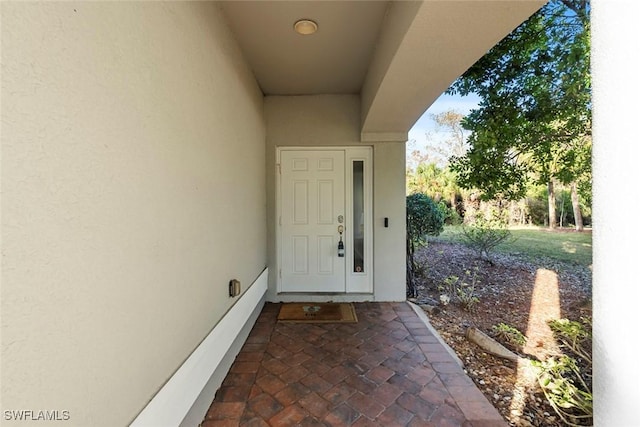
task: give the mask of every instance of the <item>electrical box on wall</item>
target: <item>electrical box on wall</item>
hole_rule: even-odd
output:
[[[236,279],[232,279],[229,283],[229,295],[230,297],[234,297],[240,294],[241,292],[241,285],[240,281]]]

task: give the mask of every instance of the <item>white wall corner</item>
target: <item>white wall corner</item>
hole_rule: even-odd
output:
[[[175,427],[185,424],[186,418],[197,423],[204,418],[208,405],[193,408],[206,388],[212,396],[207,397],[211,400],[226,375],[231,363],[236,356],[256,320],[264,302],[267,289],[268,269],[265,269],[261,274],[218,323],[208,335],[133,421],[130,427]],[[218,383],[214,384],[214,378],[218,378]],[[238,343],[238,338],[242,338],[242,343]]]

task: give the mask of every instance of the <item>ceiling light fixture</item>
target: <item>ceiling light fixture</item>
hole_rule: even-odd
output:
[[[318,27],[317,23],[311,20],[307,19],[301,19],[296,21],[294,25],[294,30],[298,33],[304,35],[309,35],[314,33],[317,31]]]

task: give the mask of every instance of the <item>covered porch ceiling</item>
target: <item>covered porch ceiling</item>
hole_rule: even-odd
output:
[[[356,1],[221,1],[221,7],[264,95],[359,94],[361,101],[361,141],[406,141],[408,131],[429,106],[447,89],[452,82],[493,46],[543,5],[547,0],[495,0]],[[294,23],[300,19],[309,19],[317,23],[318,30],[312,35],[300,35],[294,31]]]

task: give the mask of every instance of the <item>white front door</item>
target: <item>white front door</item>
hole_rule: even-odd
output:
[[[340,150],[332,151],[295,151],[283,150],[280,154],[280,247],[280,292],[345,292],[345,256],[338,256],[338,247],[340,239],[339,226],[345,227],[345,152]]]

